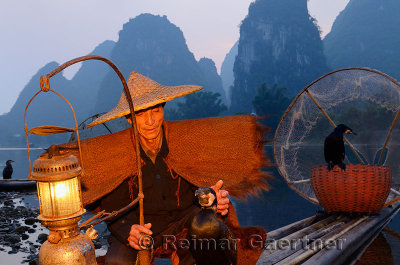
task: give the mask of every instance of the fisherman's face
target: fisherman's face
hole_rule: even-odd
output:
[[[135,113],[137,125],[138,132],[140,137],[144,140],[154,140],[161,136],[162,125],[164,116],[164,107],[160,104],[153,107],[143,110],[139,111]],[[130,116],[126,119],[131,123]]]

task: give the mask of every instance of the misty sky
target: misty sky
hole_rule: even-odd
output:
[[[50,61],[55,61],[61,64],[71,59],[88,54],[99,44],[105,40],[118,40],[118,34],[124,23],[142,13],[150,13],[160,15],[167,15],[168,19],[182,30],[189,48],[194,54],[197,60],[203,57],[212,58],[216,64],[218,71],[226,54],[239,37],[239,25],[248,13],[248,5],[255,0],[113,0],[70,0],[66,1],[54,0],[0,0],[0,78],[1,82],[0,91],[0,114],[8,112],[17,99],[18,95],[34,74],[42,67]],[[350,0],[310,0],[308,5],[310,14],[317,19],[324,36],[328,33],[335,18]],[[76,69],[72,69],[66,76],[70,77]]]

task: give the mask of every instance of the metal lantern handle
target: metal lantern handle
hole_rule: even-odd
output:
[[[134,106],[132,100],[131,95],[124,77],[116,65],[106,58],[101,56],[95,55],[89,55],[76,58],[66,62],[55,69],[46,75],[40,77],[40,84],[41,90],[35,94],[28,104],[25,110],[25,129],[27,137],[27,144],[29,160],[30,172],[31,174],[31,165],[29,152],[28,133],[26,122],[26,115],[27,109],[30,104],[35,97],[41,92],[46,92],[51,91],[62,97],[70,106],[73,111],[75,120],[75,124],[77,135],[78,145],[81,158],[82,159],[79,136],[77,123],[75,113],[70,103],[66,99],[56,92],[50,89],[50,78],[57,74],[66,68],[72,65],[83,61],[92,60],[99,60],[104,62],[108,64],[117,74],[121,81],[123,85],[124,91],[125,96],[129,105],[133,131],[134,133],[136,154],[136,158],[138,174],[138,178],[139,190],[138,197],[135,201],[136,204],[139,199],[140,221],[140,225],[144,226],[143,200],[144,196],[143,192],[141,164],[139,142],[136,119],[135,115]],[[149,256],[148,255],[148,251],[139,251],[140,264],[150,264]],[[84,171],[84,168],[82,163],[82,167]]]
[[[46,92],[50,91],[62,98],[63,100],[67,102],[71,109],[73,113],[75,125],[75,130],[70,129],[61,127],[53,126],[42,126],[33,128],[29,130],[28,131],[27,125],[27,121],[26,119],[28,107],[29,107],[31,103],[43,90],[39,90],[30,100],[27,105],[25,109],[24,116],[24,122],[27,144],[28,158],[30,174],[29,175],[29,179],[31,179],[32,171],[31,161],[30,157],[29,138],[28,133],[43,135],[53,134],[55,130],[57,133],[62,132],[71,132],[76,131],[77,135],[79,154],[83,170],[84,168],[81,150],[79,134],[77,121],[75,112],[71,104],[65,97],[53,90],[49,89]]]

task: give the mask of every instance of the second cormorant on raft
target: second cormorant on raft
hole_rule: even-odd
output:
[[[15,161],[12,160],[7,160],[6,162],[6,166],[3,170],[3,179],[11,179],[12,174],[13,172],[13,168],[11,164],[11,163]]]

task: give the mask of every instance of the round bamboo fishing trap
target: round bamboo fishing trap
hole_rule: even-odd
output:
[[[329,211],[364,212],[376,212],[383,206],[391,205],[400,199],[400,131],[400,125],[398,121],[400,114],[400,84],[389,76],[378,71],[365,68],[348,68],[337,70],[322,76],[304,88],[294,99],[282,117],[275,133],[274,142],[274,154],[275,162],[281,175],[292,189],[306,199],[314,203],[319,204]],[[359,135],[344,137],[346,157],[344,161],[347,165],[345,173],[336,166],[332,171],[327,171],[327,164],[324,159],[324,141],[337,125],[342,123],[346,124]]]

